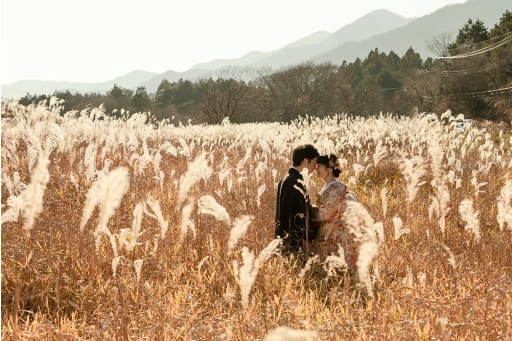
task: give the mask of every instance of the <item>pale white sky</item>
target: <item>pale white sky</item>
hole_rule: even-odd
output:
[[[1,83],[5,85],[18,80],[31,79],[66,81],[97,82],[109,80],[137,69],[161,73],[168,70],[185,71],[197,63],[219,58],[237,58],[253,50],[267,51],[276,49],[319,30],[333,32],[373,10],[384,8],[406,17],[416,17],[428,14],[448,4],[465,2],[465,0],[360,0],[353,1],[337,0],[202,0],[8,0],[1,0],[1,34],[2,66]]]

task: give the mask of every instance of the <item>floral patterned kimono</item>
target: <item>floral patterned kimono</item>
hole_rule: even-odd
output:
[[[321,192],[317,203],[318,207],[317,214],[315,218],[320,221],[319,234],[317,240],[317,251],[322,261],[331,254],[338,255],[339,245],[343,246],[345,260],[350,270],[355,270],[358,254],[358,249],[353,236],[345,227],[343,219],[343,215],[346,205],[346,197],[348,190],[344,184],[338,181],[334,180],[325,184]]]

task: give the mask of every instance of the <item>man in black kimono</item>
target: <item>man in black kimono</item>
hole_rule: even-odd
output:
[[[283,252],[286,254],[292,253],[299,254],[308,250],[307,242],[316,238],[317,232],[311,225],[312,210],[301,173],[304,168],[307,168],[310,174],[316,169],[316,159],[319,155],[317,149],[308,144],[296,147],[292,154],[293,166],[289,169],[288,173],[279,183],[277,191],[276,216],[275,238],[280,237],[283,241]]]

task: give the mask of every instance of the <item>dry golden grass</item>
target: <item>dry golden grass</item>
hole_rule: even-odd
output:
[[[22,220],[2,224],[2,340],[53,340],[98,339],[163,340],[260,340],[277,326],[316,331],[321,340],[428,340],[506,340],[512,338],[512,231],[499,231],[496,220],[496,199],[512,171],[501,168],[478,180],[489,182],[484,192],[473,201],[480,212],[481,242],[474,241],[458,215],[457,208],[460,201],[474,195],[469,178],[462,178],[462,188],[450,192],[452,209],[447,216],[446,234],[441,233],[436,219],[429,221],[428,209],[432,187],[428,184],[421,187],[416,199],[411,205],[406,205],[407,193],[396,159],[390,156],[376,167],[371,167],[351,186],[375,220],[384,223],[385,237],[372,271],[375,275],[374,297],[369,297],[354,286],[354,279],[347,275],[325,278],[318,266],[299,278],[304,261],[275,256],[263,264],[252,287],[247,308],[242,308],[239,289],[234,275],[233,260],[242,263],[241,248],[246,247],[258,254],[274,237],[275,182],[270,172],[275,168],[280,176],[288,169],[287,156],[268,154],[268,169],[258,184],[252,177],[239,185],[235,174],[233,191],[228,192],[226,182],[221,186],[217,175],[195,185],[189,196],[213,195],[226,208],[232,219],[243,214],[254,214],[255,218],[244,236],[228,257],[229,227],[209,216],[193,215],[197,234],[195,240],[190,233],[180,244],[180,214],[175,211],[176,190],[168,181],[161,191],[151,164],[146,167],[143,175],[135,175],[127,154],[113,153],[108,155],[113,162],[111,169],[120,166],[128,167],[131,180],[130,189],[108,224],[112,232],[131,227],[134,207],[148,195],[159,201],[170,228],[153,255],[154,237],[160,230],[157,221],[144,215],[140,244],[133,252],[119,252],[122,256],[114,278],[111,263],[114,256],[107,238],[102,240],[100,251],[96,253],[93,234],[98,214],[96,210],[82,234],[79,229],[85,197],[92,184],[78,168],[84,145],[75,145],[71,149],[77,156],[72,164],[68,156],[56,150],[51,154],[49,170],[51,177],[44,195],[44,208],[28,238],[22,231]],[[19,143],[17,151],[22,164],[15,166],[2,156],[3,173],[10,176],[17,170],[23,182],[30,183],[30,173],[27,167],[27,141]],[[234,168],[247,152],[243,147],[228,149],[214,145],[210,147],[216,161],[211,165],[216,173],[221,159],[226,155],[230,166]],[[177,179],[187,170],[187,157],[162,154],[160,169],[167,175],[175,171],[173,178]],[[394,240],[392,217],[401,216],[410,233]],[[383,217],[379,190],[385,185],[388,189],[388,214]],[[133,264],[135,259],[143,259],[141,281],[137,282]],[[253,174],[258,161],[251,158],[244,166],[245,174]],[[257,187],[266,184],[259,208],[256,204]],[[69,181],[72,171],[78,176],[78,190]],[[161,137],[148,141],[149,147],[163,143]],[[2,205],[9,195],[3,182],[2,189]],[[98,153],[96,167],[101,170],[103,164]],[[356,162],[355,156],[346,156],[349,165]],[[350,174],[348,169],[342,176],[346,182]],[[475,154],[463,162],[479,158]],[[448,262],[452,254],[455,260],[453,265]],[[432,173],[424,177],[430,183]],[[254,147],[253,155],[261,151]]]

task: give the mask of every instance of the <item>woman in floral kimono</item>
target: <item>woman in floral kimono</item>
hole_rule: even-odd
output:
[[[319,233],[317,241],[317,252],[323,262],[328,255],[338,255],[340,245],[343,249],[345,260],[350,270],[355,270],[358,253],[358,249],[354,239],[354,235],[348,231],[344,224],[343,215],[346,205],[346,200],[350,200],[353,193],[349,191],[345,184],[337,180],[341,170],[338,159],[333,153],[329,155],[322,155],[317,158],[317,175],[324,183],[317,203],[317,207],[315,219],[320,223]]]

